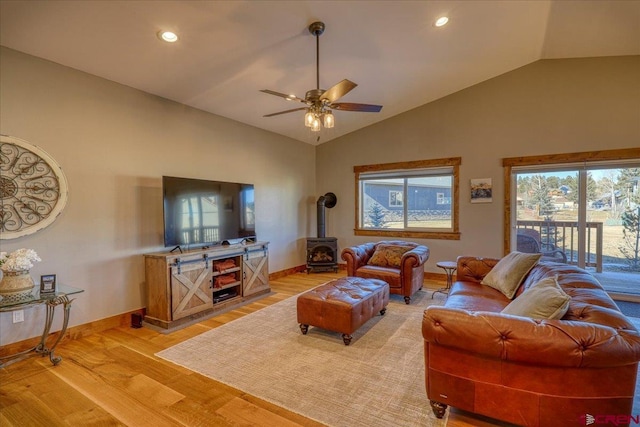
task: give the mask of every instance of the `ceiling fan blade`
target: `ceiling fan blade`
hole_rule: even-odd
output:
[[[348,80],[349,79],[344,79],[324,92],[320,98],[320,100],[326,100],[330,103],[334,102],[346,94],[357,86],[357,84]]]
[[[284,98],[287,100],[296,100],[301,102],[305,102],[305,100],[298,97],[294,95],[290,95],[270,90],[265,89],[263,90],[259,90],[262,92],[280,97]]]
[[[301,107],[299,108],[298,108],[282,111],[262,116],[264,117],[270,117],[288,113],[308,109],[305,107]]]
[[[337,103],[329,105],[329,108],[334,109],[340,111],[345,111],[366,112],[380,112],[383,106],[379,105],[365,104],[355,103]]]

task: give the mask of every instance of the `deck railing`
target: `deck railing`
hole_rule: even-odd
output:
[[[525,229],[534,229],[540,234],[542,244],[546,246],[554,245],[566,254],[568,263],[573,264],[578,264],[578,222],[572,221],[545,221],[517,220],[517,227]],[[603,271],[603,222],[587,222],[585,235],[586,241],[586,246],[585,263],[587,267],[595,267],[598,273]]]

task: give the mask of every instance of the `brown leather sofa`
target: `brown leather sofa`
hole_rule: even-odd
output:
[[[640,352],[640,335],[634,326],[621,312],[596,279],[586,271],[571,265],[540,261],[528,274],[518,289],[515,299],[540,279],[556,276],[558,284],[571,298],[567,313],[559,320],[538,320],[499,313],[512,301],[493,288],[479,283],[499,260],[485,258],[459,257],[456,281],[444,306],[430,306],[425,311],[422,326],[424,341],[426,391],[436,416],[443,416],[447,405],[519,425],[544,427],[588,425],[586,417],[620,416],[616,425],[628,425],[631,414]]]
[[[341,257],[347,264],[347,276],[350,276],[383,280],[389,284],[391,294],[403,294],[406,305],[410,303],[412,295],[423,287],[424,275],[424,263],[428,260],[430,252],[428,247],[411,242],[393,240],[395,241],[383,241],[364,244],[347,248],[342,251]],[[387,262],[377,263],[372,264],[377,257],[375,252],[379,254],[387,247],[392,251],[396,248],[401,248],[401,255],[396,258],[397,263],[387,258]]]

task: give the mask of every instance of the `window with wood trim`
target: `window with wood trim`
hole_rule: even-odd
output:
[[[592,188],[592,172],[597,171],[603,172],[617,168],[637,168],[640,164],[640,148],[625,149],[510,158],[503,158],[505,192],[504,193],[504,254],[517,249],[518,237],[518,228],[541,228],[544,235],[549,227],[553,232],[553,244],[561,243],[570,246],[561,248],[569,262],[584,267],[590,265],[589,240],[591,227],[602,227],[605,221],[592,221],[599,218],[591,212],[600,209],[599,201],[617,199],[617,203],[628,207],[637,202],[628,196],[634,185],[628,184],[620,188],[615,187],[611,190]],[[525,191],[520,187],[527,188],[522,181],[532,177],[542,181],[548,187],[550,177],[556,185],[546,189],[539,183]],[[527,208],[540,217],[537,222],[522,214]],[[555,235],[558,229],[571,233],[568,237],[564,235],[559,237]],[[600,257],[597,241],[594,245],[596,258]],[[602,268],[601,261],[597,261],[598,271]],[[562,192],[570,193],[568,198]],[[598,237],[598,230],[593,234]],[[605,202],[601,208],[606,209]],[[613,184],[615,180],[609,180]]]
[[[462,159],[458,158],[452,158],[358,166],[354,167],[356,186],[356,224],[355,235],[390,237],[408,237],[458,240],[460,238],[458,222],[459,167]]]

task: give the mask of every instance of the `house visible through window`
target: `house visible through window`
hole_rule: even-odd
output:
[[[412,237],[458,239],[458,207],[455,199],[460,158],[362,166],[355,167],[357,186],[357,214],[356,235],[371,235],[395,237]]]
[[[437,203],[438,205],[451,204],[451,197],[449,196],[445,196],[445,193],[437,193]]]
[[[389,193],[389,206],[392,207],[402,207],[403,205],[403,193],[402,191],[398,191],[390,190]]]

